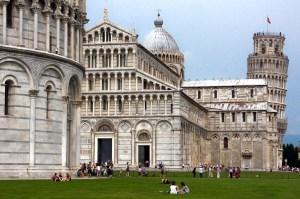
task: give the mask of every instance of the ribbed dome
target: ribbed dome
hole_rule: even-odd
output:
[[[143,44],[146,48],[154,53],[180,53],[180,51],[176,42],[173,38],[167,31],[162,28],[163,22],[163,21],[160,17],[160,15],[158,15],[158,17],[154,22],[155,28],[146,36],[144,41]]]

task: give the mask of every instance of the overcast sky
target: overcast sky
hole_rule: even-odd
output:
[[[288,86],[287,114],[289,125],[287,133],[300,135],[300,21],[300,0],[87,0],[87,11],[90,21],[85,28],[91,28],[101,22],[104,8],[109,9],[109,17],[111,21],[120,26],[131,30],[135,30],[139,35],[139,42],[142,43],[146,34],[154,28],[153,22],[156,17],[158,8],[161,10],[161,16],[164,21],[163,27],[172,35],[177,42],[181,50],[185,55],[185,70],[186,80],[217,79],[237,79],[246,78],[247,64],[247,55],[253,51],[252,38],[254,32],[266,31],[266,18],[268,15],[272,23],[269,27],[269,31],[274,32],[282,32],[286,35],[285,52],[290,58]]]

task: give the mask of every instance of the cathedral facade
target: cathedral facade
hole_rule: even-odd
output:
[[[79,139],[81,82],[84,69],[81,64],[81,43],[83,32],[83,25],[86,20],[85,1],[80,0],[0,0],[0,7],[1,24],[0,39],[0,147],[0,177],[30,177],[49,176],[49,173],[60,170],[66,170],[77,167],[79,163]]]
[[[281,34],[259,33],[254,34],[254,52],[248,56],[248,70],[247,79],[233,80],[184,81],[184,57],[174,39],[163,27],[163,21],[159,15],[154,23],[155,27],[145,38],[143,44],[139,43],[137,34],[114,24],[110,21],[106,9],[102,22],[98,25],[86,31],[83,42],[83,54],[85,70],[85,78],[82,84],[82,95],[80,141],[80,161],[103,163],[110,160],[118,167],[124,167],[127,163],[138,166],[147,163],[151,168],[161,161],[168,168],[180,169],[184,165],[188,167],[196,166],[201,163],[220,164],[256,170],[278,169],[282,164],[282,138],[285,132],[287,125],[284,113],[285,109],[285,104],[288,58],[283,54],[283,49],[285,37]]]

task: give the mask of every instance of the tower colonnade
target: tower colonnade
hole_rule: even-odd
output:
[[[83,33],[83,24],[87,22],[85,9],[84,11],[82,5],[79,1],[56,0],[58,1],[50,0],[49,1],[43,0],[33,0],[32,2],[27,0],[1,0],[0,4],[2,12],[2,21],[1,44],[6,45],[10,45],[45,51],[50,53],[54,53],[81,62],[81,57],[82,51],[81,44],[81,40]],[[33,24],[33,27],[29,28],[30,24]],[[17,37],[15,32],[17,29]]]

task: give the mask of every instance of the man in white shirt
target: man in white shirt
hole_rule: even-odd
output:
[[[204,169],[202,166],[200,166],[198,171],[199,173],[200,178],[202,178],[203,177]]]
[[[170,192],[168,193],[173,194],[178,194],[178,187],[176,185],[175,181],[172,181],[171,185],[170,186]]]

